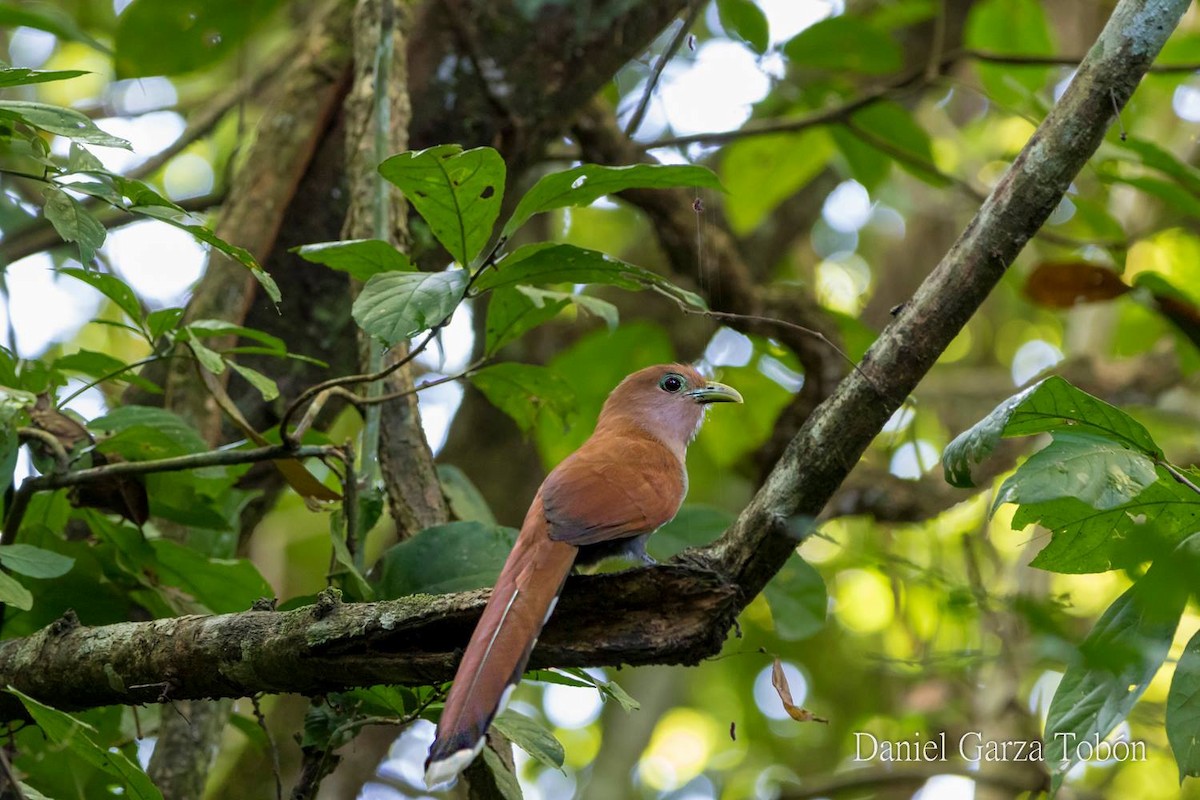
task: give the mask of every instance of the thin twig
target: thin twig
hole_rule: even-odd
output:
[[[53,453],[58,472],[66,473],[70,466],[70,457],[60,440],[48,431],[32,427],[21,427],[17,429],[18,438],[22,440],[34,439],[47,446]]]
[[[276,789],[276,800],[282,800],[283,790],[278,748],[260,707],[260,694],[251,696],[251,701],[255,718],[260,728],[266,737],[272,761],[272,768]]]
[[[3,747],[0,747],[0,767],[13,793],[16,800],[26,800],[26,796],[14,773],[6,751]]]
[[[344,473],[342,478],[343,492],[342,508],[345,525],[345,544],[355,568],[361,573],[364,569],[364,549],[358,540],[359,509],[358,504],[358,478],[354,464],[355,454],[352,442],[348,441],[343,445]],[[364,475],[364,479],[369,479],[369,475]]]
[[[31,497],[35,492],[92,483],[117,477],[186,470],[214,466],[228,466],[261,462],[280,459],[339,456],[338,447],[326,445],[293,446],[282,444],[243,450],[220,450],[156,460],[119,462],[64,473],[27,477],[15,494],[0,537],[0,544],[12,544]]]
[[[646,85],[638,104],[628,122],[624,132],[625,136],[632,138],[642,123],[658,83],[668,63],[686,40],[689,32],[706,3],[693,0],[690,8],[681,25],[668,45],[659,58],[647,80]]]
[[[1177,482],[1194,492],[1200,495],[1200,486],[1198,486],[1172,464],[1164,460],[1157,460],[1158,465],[1162,466]]]

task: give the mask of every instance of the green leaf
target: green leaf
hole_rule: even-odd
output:
[[[498,262],[495,267],[484,272],[476,282],[474,287],[480,292],[505,286],[524,285],[540,285],[560,283],[606,284],[632,290],[651,289],[693,307],[706,308],[703,300],[693,293],[677,287],[661,276],[600,252],[565,244],[539,243],[521,247]]]
[[[1154,462],[1143,454],[1128,449],[1106,438],[1089,433],[1061,431],[1053,431],[1051,444],[1029,457],[1000,487],[993,508],[1005,503],[1032,504],[1065,498],[1075,498],[1099,510],[1107,510],[1126,504],[1158,479]]]
[[[73,268],[61,268],[57,272],[74,278],[95,288],[112,301],[134,321],[141,320],[143,313],[141,304],[133,290],[127,283],[113,275],[93,270]],[[102,245],[103,236],[99,241]],[[94,245],[98,248],[99,244]]]
[[[111,54],[111,50],[81,28],[72,15],[66,8],[53,5],[41,5],[33,6],[5,3],[0,5],[0,29],[14,30],[18,27],[28,27],[48,32],[65,41],[73,41],[82,42],[105,54]]]
[[[1166,732],[1179,769],[1181,783],[1185,777],[1200,777],[1200,631],[1188,642],[1176,666],[1167,699],[1165,722]]]
[[[441,272],[430,273],[416,272],[391,272],[378,274],[369,279],[353,305],[352,315],[361,328],[367,333],[393,346],[437,325],[450,316],[463,298],[468,280],[467,272],[458,268]]]
[[[440,483],[453,515],[459,520],[495,526],[497,523],[491,510],[481,492],[464,472],[456,466],[448,464],[437,464],[437,471]]]
[[[867,142],[844,125],[834,125],[829,128],[829,132],[846,162],[850,176],[865,187],[869,192],[873,192],[888,176],[893,162],[892,158],[884,154],[876,147]]]
[[[167,308],[151,312],[146,319],[146,327],[152,340],[156,340],[175,329],[183,315],[183,308]]]
[[[69,79],[90,73],[85,70],[65,70],[47,71],[19,68],[10,68],[0,67],[0,88],[6,88],[15,86],[35,84]]]
[[[292,250],[306,260],[347,273],[357,280],[365,282],[375,274],[399,271],[411,271],[415,269],[407,256],[385,241],[377,239],[358,239],[305,245]]]
[[[0,571],[0,602],[26,611],[32,608],[33,602],[32,594],[18,581],[6,573]]]
[[[158,407],[134,405],[122,405],[89,422],[88,427],[94,433],[103,433],[114,434],[137,428],[148,428],[157,431],[174,444],[171,455],[180,455],[205,452],[209,449],[207,444],[196,429],[177,414]],[[142,431],[134,431],[133,439]]]
[[[234,360],[225,359],[225,363],[252,385],[261,395],[264,401],[271,402],[280,396],[279,389],[275,381],[258,371],[243,365]]]
[[[1152,141],[1135,136],[1128,136],[1123,139],[1118,138],[1115,143],[1117,147],[1136,155],[1139,162],[1147,167],[1157,170],[1172,178],[1193,194],[1200,194],[1200,169],[1184,162],[1167,150]]]
[[[385,551],[379,562],[379,576],[375,584],[379,599],[391,599],[420,593],[435,594],[463,591],[493,584],[515,541],[517,533],[514,529],[477,522],[454,522],[429,528]]]
[[[769,605],[776,632],[782,639],[792,641],[808,638],[824,628],[828,603],[827,590],[822,576],[798,555],[793,553],[779,572],[769,581],[764,589],[764,595]]]
[[[729,145],[722,151],[720,169],[723,182],[728,189],[725,211],[734,232],[743,235],[754,229],[784,200],[793,196],[823,170],[834,152],[834,146],[827,130],[811,129],[800,133],[784,133],[746,138]]]
[[[253,30],[267,20],[280,0],[177,0],[165,3],[158,0],[134,0],[117,18],[115,41],[115,59],[118,77],[126,78],[186,73],[220,61],[237,51]]]
[[[70,570],[74,563],[74,559],[55,552],[30,545],[18,543],[0,546],[0,564],[10,571],[30,577],[46,579],[62,576]]]
[[[275,593],[253,564],[245,559],[212,559],[191,548],[166,539],[158,539],[150,542],[155,558],[154,568],[163,583],[183,590],[214,613],[230,613],[248,610],[256,599],[274,596]]]
[[[574,412],[574,391],[553,370],[540,366],[507,362],[486,367],[468,376],[471,383],[484,394],[491,403],[511,417],[522,431],[528,432],[534,425],[541,414],[546,413],[565,424],[568,417]]]
[[[570,298],[564,295],[553,299],[532,296],[522,291],[523,286],[499,288],[493,291],[488,301],[485,331],[485,353],[491,355],[507,344],[517,339],[525,333],[558,316],[563,309],[571,303]]]
[[[1074,744],[1095,736],[1104,737],[1127,716],[1167,656],[1178,623],[1188,596],[1188,586],[1195,584],[1195,546],[1200,539],[1193,537],[1176,549],[1179,557],[1159,560],[1106,610],[1079,648],[1081,659],[1067,669],[1051,703],[1046,723],[1046,760],[1055,772],[1065,772],[1078,760]]]
[[[117,783],[123,790],[123,795],[138,800],[162,800],[162,795],[139,766],[118,750],[101,747],[92,737],[99,734],[95,728],[67,714],[42,703],[8,685],[7,691],[18,698],[34,721],[50,741],[116,779]]]
[[[225,369],[225,360],[220,354],[200,342],[198,338],[192,336],[187,339],[189,347],[199,363],[204,369],[215,375],[221,375]]]
[[[361,572],[346,542],[345,535],[345,520],[344,513],[340,511],[330,516],[330,530],[334,564],[329,573],[329,578],[338,580],[337,584],[352,601],[370,601],[376,599],[376,590]]]
[[[104,243],[106,236],[106,229],[83,205],[60,189],[50,185],[44,189],[45,202],[43,206],[44,216],[53,226],[63,240],[76,243],[79,247],[81,262],[86,265],[91,264],[95,257],[95,253]]]
[[[647,546],[648,552],[657,560],[664,561],[689,548],[698,547],[712,542],[724,532],[734,520],[734,515],[716,507],[689,504],[681,507],[673,519],[658,529],[648,541]]]
[[[132,149],[130,142],[124,139],[110,135],[99,128],[85,115],[75,110],[37,102],[0,100],[0,119],[6,119],[22,122],[30,126],[77,141],[98,145],[123,148],[128,150]]]
[[[103,163],[82,145],[77,142],[70,142],[67,170],[71,172],[104,171]]]
[[[512,711],[504,711],[493,720],[492,725],[503,735],[524,750],[537,761],[550,768],[559,769],[563,766],[565,754],[562,746],[547,728],[534,720]]]
[[[203,319],[189,322],[187,328],[192,337],[215,337],[236,336],[259,342],[271,353],[282,355],[287,353],[287,346],[283,339],[253,328],[232,324],[224,320],[210,319]]]
[[[854,126],[848,130],[865,144],[875,149],[909,173],[934,186],[948,186],[947,179],[938,172],[934,163],[931,138],[906,108],[894,102],[884,101],[874,103],[852,115],[851,120]]]
[[[638,165],[615,167],[586,164],[578,167],[544,176],[521,198],[512,216],[504,226],[501,236],[506,239],[535,215],[558,208],[586,206],[601,198],[631,188],[658,188],[689,187],[722,190],[721,184],[713,172],[706,167],[691,165]]]
[[[598,690],[603,701],[613,699],[627,712],[640,710],[640,704],[614,681],[607,681],[597,678],[580,668],[562,668],[553,670],[530,670],[523,675],[527,679],[547,683],[585,688],[594,688]]]
[[[36,403],[36,397],[32,394],[0,385],[0,507],[4,504],[4,498],[13,484],[15,469],[21,444],[17,429],[28,422],[28,410]]]
[[[482,757],[496,788],[500,800],[522,800],[524,796],[517,778],[513,771],[491,747],[484,746],[482,753]]]
[[[942,456],[946,481],[959,488],[971,488],[970,467],[979,463],[992,452],[1001,437],[1023,436],[1063,429],[1099,435],[1152,458],[1161,458],[1162,454],[1144,426],[1122,411],[1078,389],[1059,376],[1053,376],[1007,399],[982,420],[958,436],[948,445]]]
[[[401,189],[410,203],[427,223],[434,235],[458,263],[466,267],[475,259],[489,239],[500,209],[504,191],[506,168],[500,154],[488,146],[465,151],[458,145],[442,145],[420,151],[401,153],[386,160],[379,167],[380,175]]]
[[[765,53],[770,43],[768,21],[761,9],[751,0],[718,0],[717,7],[721,26],[733,37],[745,43],[753,50],[760,55]]]
[[[1018,507],[1011,523],[1014,530],[1020,530],[1035,522],[1052,531],[1052,541],[1031,561],[1031,566],[1049,571],[1073,574],[1101,572],[1119,568],[1129,568],[1153,559],[1164,549],[1174,547],[1185,536],[1200,529],[1200,496],[1164,475],[1127,503],[1112,509],[1099,510],[1075,498],[1063,498],[1049,502],[1022,505]]]
[[[986,52],[1009,55],[1051,55],[1055,52],[1044,8],[1038,0],[983,0],[971,7],[964,31],[965,47]],[[989,98],[1002,105],[1017,106],[1023,105],[1029,93],[1037,92],[1046,85],[1052,70],[1046,67],[988,63],[977,61],[974,65]]]
[[[899,70],[903,65],[903,54],[899,44],[888,35],[861,19],[843,15],[825,19],[805,29],[785,44],[783,50],[788,59],[796,65],[834,72],[851,72],[876,75]]]
[[[1195,217],[1200,215],[1200,198],[1173,180],[1168,180],[1150,176],[1127,176],[1112,174],[1104,174],[1104,178],[1109,182],[1123,184],[1133,187],[1144,193],[1163,201],[1169,209],[1179,214]]]

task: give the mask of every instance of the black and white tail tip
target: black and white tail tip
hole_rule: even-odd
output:
[[[425,775],[425,782],[428,790],[432,791],[449,787],[466,768],[478,757],[486,743],[486,734],[478,739],[473,747],[465,747],[451,753],[447,756],[430,761],[427,765]],[[498,715],[506,709],[511,696],[518,684],[514,683],[507,686],[500,699],[494,715]]]

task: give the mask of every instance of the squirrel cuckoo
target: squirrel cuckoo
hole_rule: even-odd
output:
[[[453,780],[481,752],[490,723],[519,681],[539,633],[553,610],[571,567],[621,555],[653,563],[645,551],[646,537],[675,516],[687,491],[685,450],[698,431],[709,403],[743,401],[733,388],[708,380],[688,364],[650,366],[625,378],[607,398],[591,438],[553,470],[540,486],[456,672],[426,764],[426,782],[429,788]]]

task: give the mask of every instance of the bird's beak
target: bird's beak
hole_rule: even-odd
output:
[[[739,392],[730,386],[716,382],[707,382],[704,386],[687,392],[687,396],[700,404],[723,402],[743,403],[743,399]]]

